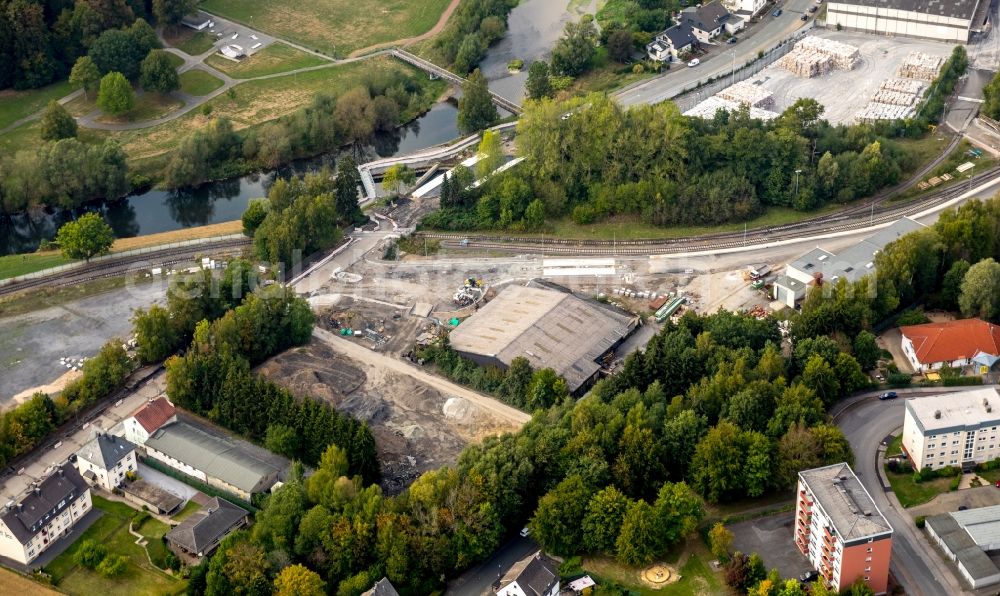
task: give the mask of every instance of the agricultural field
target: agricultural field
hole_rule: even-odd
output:
[[[205,10],[247,25],[271,35],[289,40],[329,55],[344,56],[355,50],[377,44],[420,35],[432,29],[451,0],[371,0],[365,3],[354,0],[314,0],[310,2],[299,2],[292,0],[260,0],[254,3],[243,0],[207,0],[201,5]]]
[[[268,46],[239,62],[234,62],[217,54],[211,55],[204,62],[235,79],[247,79],[326,64],[328,61],[297,49],[284,43],[276,42]]]

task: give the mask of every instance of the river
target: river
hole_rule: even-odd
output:
[[[93,203],[74,211],[48,209],[34,213],[0,217],[0,255],[34,251],[43,239],[53,239],[59,226],[86,211],[101,211],[118,237],[131,237],[239,219],[250,200],[266,196],[268,189],[276,178],[313,171],[333,163],[342,152],[294,162],[268,172],[208,183],[197,187],[168,190],[152,190],[131,195],[119,201]],[[528,67],[533,60],[547,59],[566,22],[580,14],[580,9],[570,10],[570,0],[524,0],[509,14],[507,35],[490,48],[480,67],[495,92],[516,102],[523,99]],[[377,158],[402,155],[449,141],[460,136],[456,121],[457,107],[453,100],[437,104],[419,118],[394,132],[376,135],[368,145],[351,149],[359,162]],[[522,72],[514,74],[507,71],[507,63],[514,58],[522,59],[526,65]],[[592,12],[596,0],[581,8]]]

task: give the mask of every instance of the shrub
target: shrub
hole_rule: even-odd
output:
[[[81,544],[74,556],[76,563],[89,569],[94,569],[103,561],[107,554],[107,549],[102,545],[92,540],[88,539]]]
[[[947,377],[943,378],[943,385],[947,387],[956,386],[960,386],[981,385],[983,382],[981,377],[977,376],[961,376],[959,377]]]
[[[992,460],[977,465],[976,471],[989,471],[994,470],[1000,468],[1000,458]]]
[[[958,490],[961,480],[961,476],[955,476],[951,481],[949,485],[949,490],[954,491]]]
[[[912,376],[905,373],[900,373],[889,373],[887,377],[887,382],[889,386],[896,388],[905,387],[910,385],[912,381]]]
[[[105,557],[96,568],[97,573],[105,578],[112,578],[120,576],[125,570],[127,563],[127,558],[123,555],[112,554]]]
[[[922,516],[917,516],[915,519],[915,524],[917,528],[922,529],[926,526],[925,525],[926,516],[920,515]]]

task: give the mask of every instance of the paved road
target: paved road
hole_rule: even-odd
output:
[[[714,55],[703,60],[698,67],[689,68],[677,62],[665,74],[641,84],[616,93],[614,98],[623,106],[658,103],[671,98],[700,81],[731,72],[733,67],[732,49],[736,52],[735,63],[738,67],[757,57],[759,52],[766,52],[801,28],[811,25],[812,21],[804,22],[799,19],[808,8],[815,5],[812,0],[788,0],[781,5],[783,12],[777,19],[766,12],[760,23],[751,26],[750,30],[736,35],[742,40],[735,44],[712,49]]]
[[[477,566],[469,570],[448,584],[445,594],[449,596],[482,596],[493,593],[492,584],[496,581],[516,562],[536,552],[540,547],[532,539],[516,536],[493,553],[491,557]]]
[[[912,518],[903,510],[894,494],[883,487],[878,472],[879,446],[885,437],[903,426],[904,400],[880,401],[871,393],[861,397],[852,398],[836,411],[834,418],[847,437],[856,457],[855,472],[873,498],[876,505],[894,529],[891,571],[911,596],[933,596],[968,593],[915,526]],[[921,389],[898,389],[901,398],[936,395],[950,390],[937,388]]]

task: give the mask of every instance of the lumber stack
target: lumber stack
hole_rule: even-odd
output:
[[[762,108],[768,108],[774,106],[774,101],[773,94],[769,91],[761,86],[747,81],[743,81],[726,88],[715,95],[725,100],[751,107]]]
[[[911,52],[904,60],[897,72],[898,76],[906,78],[928,81],[933,81],[937,76],[943,61],[942,58],[933,56],[920,52]]]

